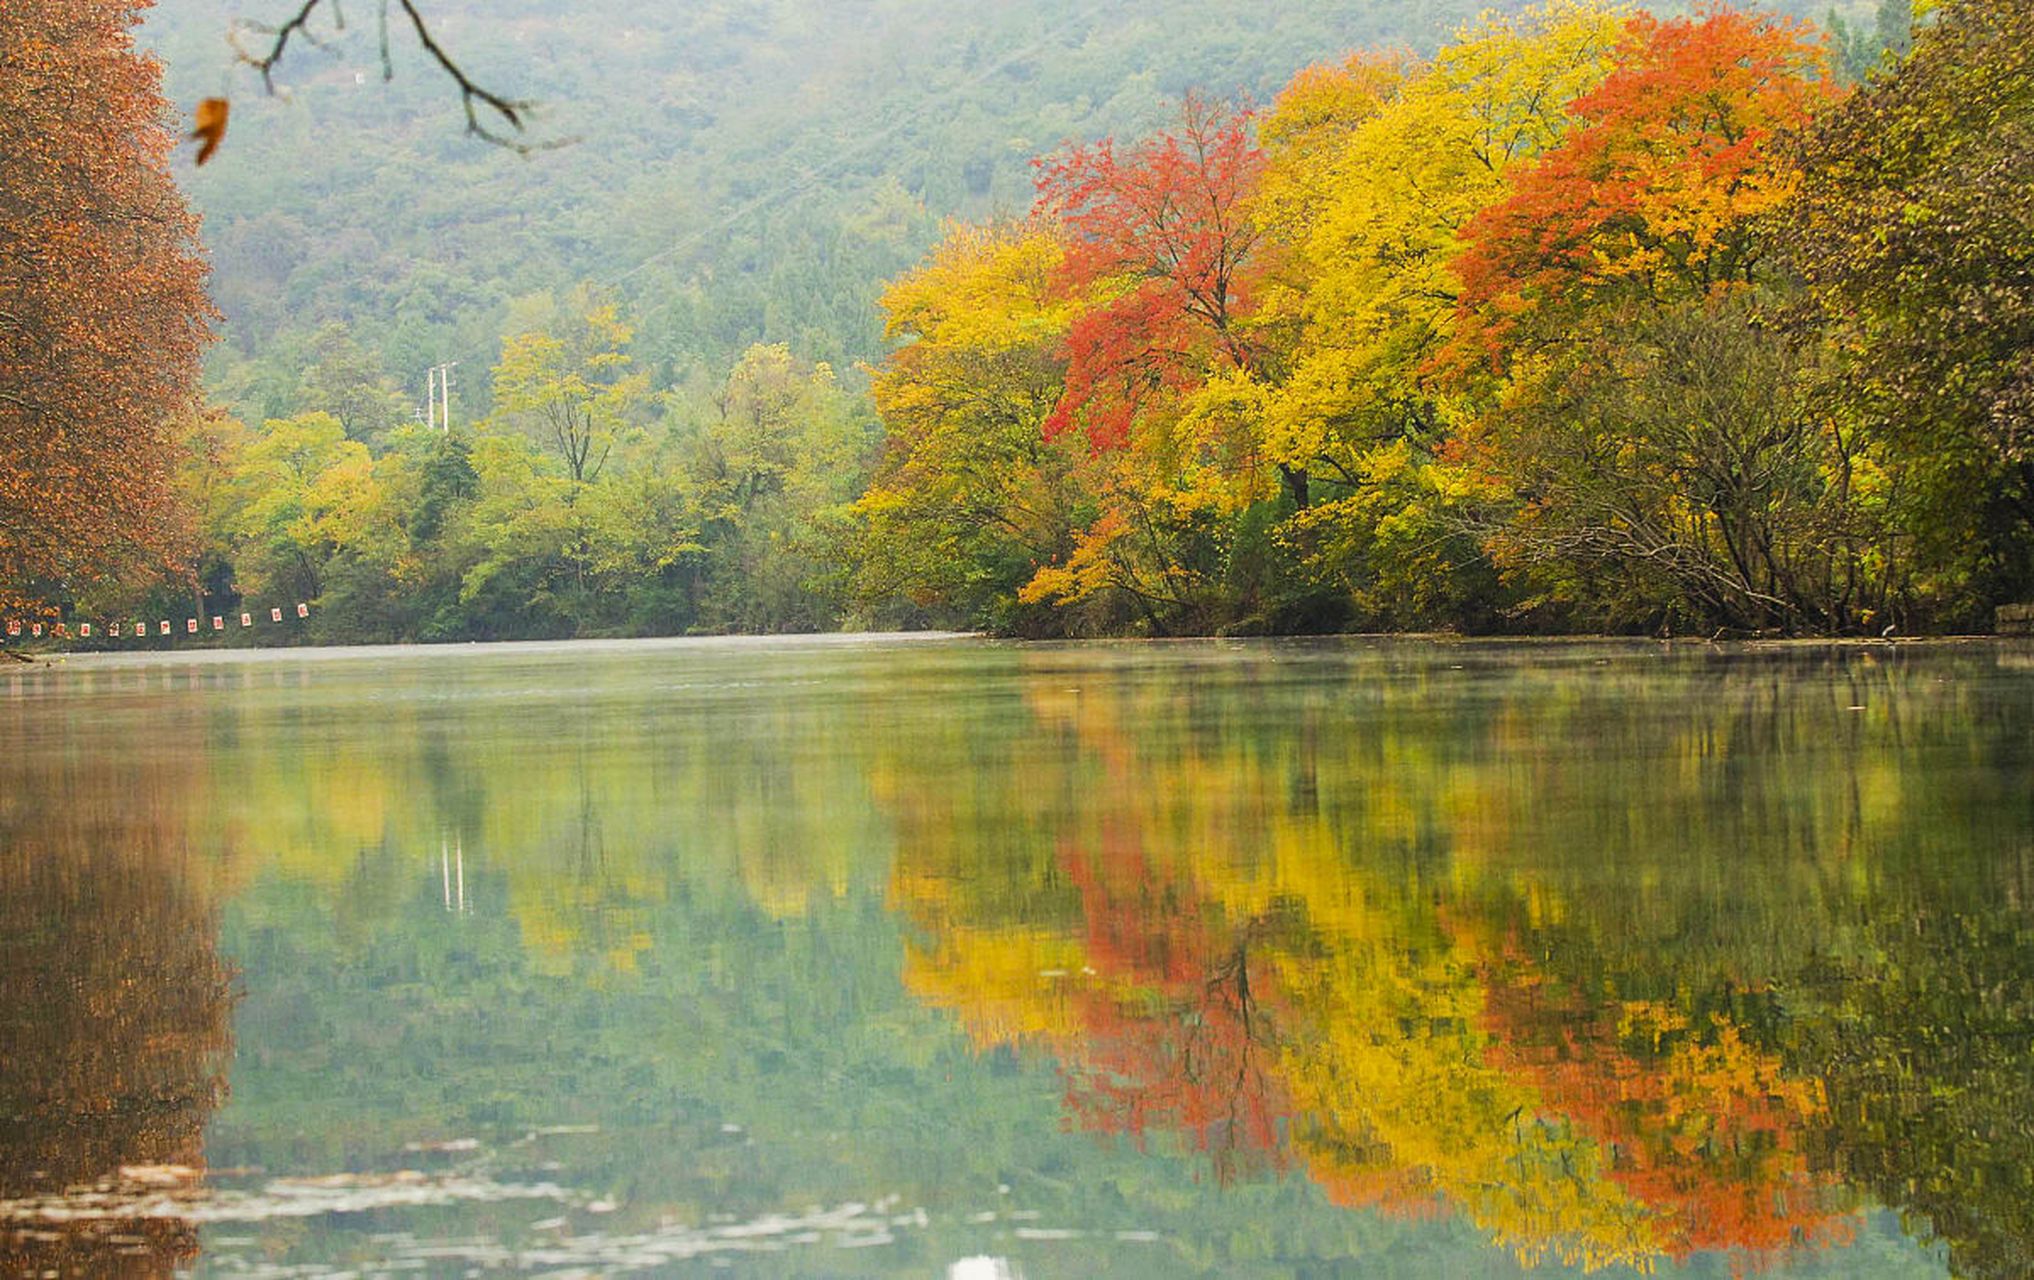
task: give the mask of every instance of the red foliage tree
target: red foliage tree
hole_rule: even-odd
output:
[[[160,564],[168,558],[173,514],[169,486],[174,420],[197,404],[199,363],[211,315],[193,218],[168,172],[174,136],[168,128],[157,60],[136,50],[129,31],[150,0],[7,0],[0,8],[0,609],[46,602],[85,581]]]
[[[1155,395],[1188,391],[1219,366],[1251,367],[1256,357],[1238,323],[1250,310],[1252,285],[1262,273],[1261,232],[1247,211],[1266,159],[1250,137],[1250,113],[1190,95],[1183,101],[1178,131],[1156,135],[1120,153],[1110,139],[1039,161],[1037,211],[1067,229],[1071,245],[1062,269],[1062,287],[1101,299],[1074,323],[1067,339],[1068,368],[1064,392],[1046,426],[1050,436],[1079,425],[1098,451],[1127,445],[1132,424]]]

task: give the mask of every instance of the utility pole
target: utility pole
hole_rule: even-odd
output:
[[[427,372],[427,425],[449,432],[451,421],[451,403],[452,371],[459,362],[450,362],[429,368]]]

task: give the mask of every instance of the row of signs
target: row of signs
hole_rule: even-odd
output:
[[[91,622],[79,622],[74,633],[66,623],[47,624],[48,633],[56,639],[91,638],[99,634]],[[6,624],[6,636],[17,639],[25,633],[33,638],[43,637],[47,631],[44,622],[9,618]],[[146,621],[136,620],[125,633],[121,622],[108,623],[103,634],[108,638],[123,638],[123,633],[139,640],[150,635]],[[200,618],[192,617],[184,620],[184,631],[188,634],[197,634],[201,631]],[[210,630],[220,632],[226,629],[227,621],[224,615],[212,615],[210,619]],[[252,612],[241,612],[238,616],[239,627],[250,628],[256,624]],[[284,608],[274,607],[269,610],[270,623],[285,622]],[[160,637],[174,634],[171,620],[160,620],[157,625]],[[309,606],[302,602],[295,604],[295,616],[299,619],[308,618]]]

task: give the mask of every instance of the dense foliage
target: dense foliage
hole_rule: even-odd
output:
[[[2023,307],[2029,187],[2025,6],[1952,6],[1920,32],[1912,55],[1845,97],[1814,31],[1785,19],[1718,8],[1675,20],[1590,4],[1557,3],[1472,24],[1432,59],[1367,56],[1302,72],[1264,114],[1188,99],[1177,126],[1133,146],[1078,147],[1041,162],[1038,202],[1027,220],[965,231],[885,300],[905,347],[886,362],[880,406],[913,404],[860,511],[876,545],[863,553],[865,600],[902,586],[920,600],[1006,626],[1016,606],[1054,606],[1039,630],[1239,630],[1427,626],[1830,632],[1972,625],[2034,585]],[[974,546],[976,561],[897,582],[898,547],[940,535],[955,505],[1009,512],[1007,478],[954,468],[944,436],[1009,438],[1008,345],[1021,332],[1038,375],[1031,432],[1055,443],[1073,425],[1087,438],[1063,463],[1062,528]],[[1005,325],[957,324],[918,301],[933,283],[1004,313]],[[1003,287],[1018,260],[1056,261],[1028,290]],[[944,406],[929,422],[913,382],[935,380]]]
[[[360,424],[320,410],[248,427],[227,417],[201,423],[180,479],[190,505],[200,510],[207,553],[200,570],[209,613],[236,612],[245,601],[319,601],[312,634],[330,638],[504,638],[663,633],[686,630],[816,630],[839,619],[827,577],[829,520],[851,498],[869,452],[872,427],[827,366],[799,363],[782,345],[752,347],[719,386],[689,397],[651,391],[629,354],[631,332],[612,306],[580,296],[561,302],[544,328],[508,338],[495,373],[496,411],[473,429],[394,425],[360,440]]]

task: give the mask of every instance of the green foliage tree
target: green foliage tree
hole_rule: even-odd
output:
[[[297,398],[300,412],[323,411],[338,418],[349,437],[379,449],[392,431],[417,419],[415,400],[397,387],[386,371],[379,355],[361,346],[347,327],[334,323],[322,328],[311,341],[315,359],[304,372]]]
[[[872,426],[841,387],[828,364],[800,362],[783,343],[751,347],[734,366],[684,443],[704,533],[718,550],[701,601],[701,621],[710,628],[747,631],[818,630],[835,624],[844,585],[831,553],[847,507],[862,489],[873,444]]]
[[[1854,630],[1885,614],[1905,566],[1889,563],[1907,549],[1896,523],[1904,493],[1867,431],[1828,412],[1814,389],[1823,355],[1818,343],[1761,325],[1747,297],[1726,295],[1662,307],[1628,306],[1607,310],[1569,329],[1572,348],[1508,391],[1501,406],[1464,436],[1466,465],[1488,485],[1483,534],[1496,564],[1532,584],[1541,605],[1625,627]]]
[[[235,458],[230,482],[236,494],[225,532],[228,545],[234,548],[242,590],[260,596],[312,601],[321,595],[330,561],[381,531],[379,517],[387,511],[374,484],[374,461],[365,445],[347,438],[342,423],[330,414],[315,413],[265,423]]]
[[[2034,583],[2034,197],[2034,5],[1959,2],[1943,6],[1899,66],[1875,75],[1809,134],[1802,149],[1803,183],[1787,223],[1786,242],[1818,305],[1813,322],[1829,329],[1844,358],[1831,390],[1837,400],[1887,438],[1927,497],[1927,510],[1912,528],[1923,547],[1932,593],[1951,616],[1972,620],[1972,606],[2026,596]]]
[[[507,339],[493,372],[494,422],[523,432],[561,461],[574,484],[583,485],[596,480],[630,427],[632,413],[647,392],[646,376],[628,371],[632,362],[627,350],[633,334],[613,303],[594,303],[568,318],[563,336],[544,331],[519,333]]]

